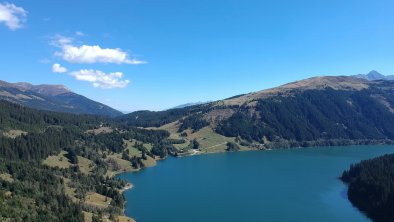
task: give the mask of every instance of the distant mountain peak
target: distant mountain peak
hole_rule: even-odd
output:
[[[371,70],[367,75],[377,75],[382,76],[382,74],[375,70]]]
[[[375,70],[371,70],[368,74],[363,74],[353,75],[353,77],[365,79],[372,81],[377,80],[394,80],[394,75],[389,75],[387,76],[382,74]]]
[[[378,72],[374,70],[370,71],[367,75],[369,78],[380,79],[384,79],[385,77],[385,76]]]

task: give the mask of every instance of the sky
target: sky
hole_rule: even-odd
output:
[[[388,0],[207,0],[104,0],[97,1],[79,0],[42,0],[38,1],[18,0],[0,1],[0,79],[9,82],[29,82],[35,84],[62,84],[73,91],[122,111],[149,110],[163,110],[185,103],[203,101],[212,101],[273,87],[289,82],[322,75],[352,75],[376,70],[386,75],[394,73],[394,1]]]

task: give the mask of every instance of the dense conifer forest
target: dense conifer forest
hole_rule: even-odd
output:
[[[348,184],[348,198],[354,205],[375,221],[380,222],[388,222],[393,221],[394,215],[394,154],[390,154],[370,160],[366,160],[351,166],[349,170],[343,172],[341,179]]]

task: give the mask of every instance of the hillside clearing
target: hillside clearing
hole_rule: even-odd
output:
[[[61,151],[58,155],[48,156],[43,162],[43,164],[48,166],[51,167],[58,167],[62,169],[66,169],[70,167],[72,165],[65,155],[67,154],[67,151]]]
[[[20,130],[8,130],[10,131],[3,132],[3,136],[15,139],[16,138],[23,135],[27,135],[27,132]]]
[[[102,134],[112,133],[113,131],[114,130],[110,127],[100,127],[96,129],[87,130],[86,133],[90,133],[95,135]]]
[[[7,173],[1,173],[0,175],[0,179],[8,182],[12,182],[15,180],[11,177],[13,176]]]
[[[136,222],[134,219],[124,216],[118,216],[118,222]]]
[[[95,166],[94,162],[86,158],[80,156],[76,157],[78,158],[78,166],[81,172],[85,174],[91,174],[92,170],[96,167]]]
[[[87,192],[85,198],[85,204],[86,204],[94,206],[101,208],[106,208],[110,205],[112,198],[108,197],[105,196],[94,192]]]

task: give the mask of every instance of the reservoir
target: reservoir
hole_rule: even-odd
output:
[[[216,222],[223,221],[227,222],[298,221],[338,222],[343,221],[371,221],[349,203],[347,196],[347,187],[338,178],[352,163],[390,153],[394,153],[394,146],[348,146],[342,147],[287,149],[279,150],[223,153],[176,158],[169,158],[158,162],[157,166],[137,172],[120,174],[119,177],[133,184],[133,189],[126,191],[126,215],[134,218],[139,222]]]

